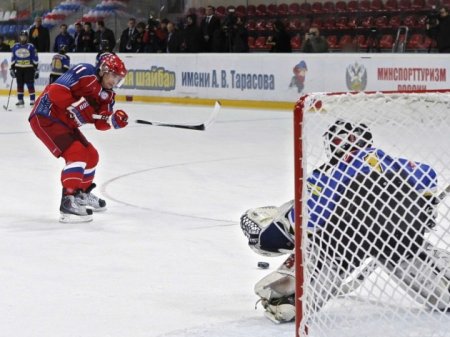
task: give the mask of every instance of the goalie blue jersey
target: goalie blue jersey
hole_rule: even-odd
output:
[[[310,230],[317,227],[322,227],[328,218],[332,215],[335,208],[352,178],[359,174],[369,174],[374,170],[383,173],[390,172],[396,174],[404,179],[417,191],[422,194],[431,194],[436,191],[437,185],[437,176],[435,171],[429,165],[400,158],[394,158],[388,155],[382,150],[374,148],[367,148],[344,158],[335,166],[331,170],[328,174],[318,169],[313,171],[312,175],[307,180],[307,186],[309,194],[307,204],[309,218],[307,227]]]

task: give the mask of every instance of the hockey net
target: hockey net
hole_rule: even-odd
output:
[[[297,286],[296,291],[296,336],[333,337],[450,336],[450,252],[450,197],[446,198],[450,181],[450,91],[436,92],[315,94],[303,96],[297,103],[294,113],[295,156],[296,269]]]

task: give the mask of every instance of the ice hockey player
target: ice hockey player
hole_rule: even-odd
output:
[[[24,107],[24,86],[26,85],[28,89],[30,100],[30,105],[33,106],[35,102],[35,92],[34,81],[39,78],[39,73],[38,66],[39,60],[37,51],[33,44],[28,43],[28,31],[21,31],[19,35],[19,42],[14,45],[12,49],[11,65],[10,72],[12,78],[16,78],[17,82],[17,95],[18,101],[15,106]]]
[[[431,246],[425,239],[424,233],[435,226],[435,214],[439,201],[436,197],[436,173],[429,165],[391,157],[381,150],[373,147],[372,133],[365,124],[356,125],[339,119],[323,134],[329,162],[314,170],[308,181],[308,251],[311,263],[306,266],[312,276],[305,294],[310,297],[305,303],[313,303],[309,310],[317,311],[326,304],[328,299],[342,289],[343,281],[353,273],[358,273],[358,267],[369,258],[377,262],[375,267],[385,268],[408,294],[417,301],[435,310],[445,311],[449,309],[450,301],[449,287],[450,281],[450,253]],[[292,250],[294,226],[293,202],[279,207],[265,207],[248,210],[241,218],[241,227],[248,238],[250,247],[262,254],[274,255]],[[294,307],[293,295],[295,282],[293,268],[286,272],[286,263],[256,284],[255,291],[261,298],[268,317],[279,322],[287,321],[291,316],[290,302]],[[360,280],[351,284],[354,290],[367,275],[352,275]]]
[[[85,63],[76,64],[53,83],[48,85],[38,99],[29,117],[31,127],[34,132],[55,157],[62,157],[66,162],[61,174],[61,181],[63,189],[60,211],[60,222],[84,222],[91,221],[93,211],[101,211],[106,209],[106,202],[93,194],[92,189],[96,186],[93,182],[99,157],[97,150],[85,137],[79,129],[83,124],[94,124],[95,128],[102,131],[122,128],[127,125],[128,115],[122,110],[113,110],[115,94],[113,88],[118,87],[122,84],[127,73],[125,66],[121,59],[115,55],[107,55],[100,60],[98,67]]]
[[[49,78],[49,84],[53,83],[58,78],[67,71],[69,70],[70,66],[70,58],[67,54],[67,46],[65,45],[60,45],[59,51],[53,56],[51,64],[51,72]]]

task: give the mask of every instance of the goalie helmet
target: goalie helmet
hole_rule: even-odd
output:
[[[359,123],[355,128],[354,132],[357,138],[355,142],[355,147],[358,149],[362,149],[373,146],[373,137],[371,131],[367,125],[363,123]]]
[[[107,73],[112,73],[116,78],[116,82],[114,86],[119,87],[123,84],[127,71],[125,66],[123,62],[118,56],[113,53],[105,53],[100,56],[97,66],[98,68],[97,70],[100,77]]]
[[[364,123],[356,124],[342,119],[338,119],[333,123],[323,135],[326,153],[328,158],[333,161],[336,161],[343,156],[355,150],[360,150],[369,147],[373,145],[373,139],[372,134],[368,126]]]
[[[353,123],[346,121],[342,119],[337,119],[333,124],[329,126],[328,130],[323,134],[325,149],[327,156],[330,160],[337,160],[349,152],[356,140],[356,137],[354,133],[355,126]]]

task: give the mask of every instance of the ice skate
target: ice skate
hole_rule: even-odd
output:
[[[69,223],[88,222],[93,220],[92,215],[92,210],[87,208],[80,191],[78,192],[74,195],[63,195],[61,202],[60,211],[60,222]]]
[[[16,104],[16,107],[24,107],[24,101],[23,100],[19,100]]]
[[[34,100],[30,100],[30,106],[34,106],[35,102]]]
[[[87,188],[85,192],[80,192],[80,194],[76,196],[81,198],[82,199],[78,202],[85,204],[86,208],[95,212],[101,212],[106,210],[106,201],[98,197],[94,194],[93,195],[92,191],[96,186],[95,182]]]

